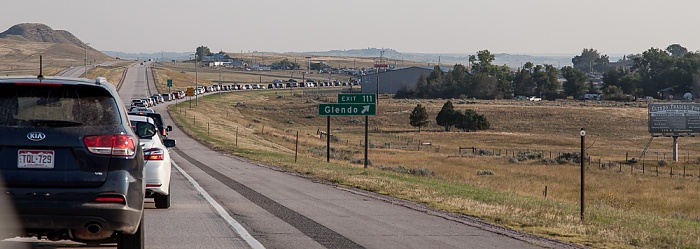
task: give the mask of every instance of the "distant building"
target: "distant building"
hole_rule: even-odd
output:
[[[362,85],[362,93],[375,93],[384,94],[386,93],[395,94],[404,87],[410,89],[415,87],[421,74],[427,78],[433,70],[433,67],[419,67],[415,66],[413,67],[400,68],[383,72],[364,75],[360,77]],[[444,71],[449,70],[448,68],[442,67],[440,68]],[[377,81],[379,85],[377,89]]]
[[[231,61],[231,59],[226,57],[225,55],[219,54],[215,54],[212,56],[202,56],[201,60],[205,62],[210,62],[219,61],[217,62]]]

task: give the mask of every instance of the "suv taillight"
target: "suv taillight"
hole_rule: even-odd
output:
[[[90,152],[94,154],[104,155],[125,156],[131,156],[135,154],[136,148],[136,144],[131,136],[122,134],[117,135],[88,136],[84,137],[84,143]]]
[[[94,201],[98,203],[111,203],[122,204],[126,204],[126,201],[124,197],[119,195],[105,195],[101,196],[98,196]]]
[[[162,149],[158,148],[152,148],[144,150],[144,154],[145,160],[164,160],[164,152]]]

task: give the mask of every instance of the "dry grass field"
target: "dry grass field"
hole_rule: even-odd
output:
[[[439,209],[476,216],[493,223],[560,240],[598,248],[700,248],[700,210],[696,208],[700,197],[700,138],[679,138],[680,162],[671,162],[672,138],[657,137],[652,140],[644,162],[624,164],[626,154],[638,159],[650,137],[647,131],[647,103],[635,103],[562,101],[550,102],[453,100],[457,110],[473,109],[486,116],[491,123],[491,129],[479,132],[445,132],[434,123],[434,117],[446,100],[393,100],[384,95],[380,98],[376,117],[370,117],[369,152],[370,168],[362,169],[364,117],[331,117],[332,150],[330,163],[326,163],[325,137],[320,138],[318,132],[326,129],[326,118],[317,116],[317,103],[335,102],[338,90],[311,90],[253,91],[218,94],[201,98],[198,107],[192,108],[185,102],[169,109],[181,127],[213,148],[264,163],[290,169],[315,178],[412,200]],[[580,137],[578,133],[582,127],[588,131],[586,147],[591,160],[586,163],[586,219],[582,223],[579,218],[580,169],[577,163],[556,163],[553,159],[560,154],[580,151]],[[408,116],[418,102],[426,107],[433,123],[419,132],[408,124]],[[162,87],[166,78],[189,80],[189,74],[159,68],[156,73]],[[298,162],[294,160],[296,135],[298,131],[299,137]],[[459,147],[476,147],[477,154],[470,149],[460,153]],[[534,156],[528,160],[517,160],[529,154]],[[487,176],[478,172],[493,172]]]
[[[198,107],[190,108],[186,102],[169,108],[179,125],[214,148],[264,163],[297,171],[311,177],[407,199],[440,209],[480,217],[490,222],[552,238],[598,248],[695,248],[700,246],[700,211],[696,208],[700,197],[700,140],[696,138],[679,138],[680,161],[671,163],[672,138],[653,138],[643,163],[623,164],[626,156],[638,159],[650,137],[647,131],[647,103],[635,103],[562,101],[550,102],[452,100],[457,110],[474,109],[491,121],[491,129],[479,132],[446,132],[433,123],[419,132],[408,124],[409,112],[419,103],[426,107],[432,121],[446,100],[395,100],[381,96],[376,117],[370,117],[369,152],[370,168],[362,169],[364,117],[331,117],[331,133],[336,140],[331,145],[331,163],[326,162],[325,138],[319,138],[318,132],[326,130],[326,118],[317,116],[317,103],[334,102],[339,90],[267,90],[218,94],[201,98]],[[588,132],[586,148],[591,160],[586,163],[586,219],[582,223],[579,218],[580,169],[577,163],[559,164],[550,159],[560,154],[580,151],[580,137],[578,133],[582,127]],[[183,77],[184,82],[190,75],[163,69],[155,71],[159,79]],[[298,162],[293,161],[297,131],[299,135]],[[519,161],[518,157],[529,154],[542,156],[534,159]],[[460,152],[459,147],[477,147],[477,154],[470,149]],[[494,175],[481,175],[476,173],[490,171]],[[660,167],[658,159],[667,162]]]
[[[90,69],[87,73],[85,78],[91,79],[95,79],[97,77],[105,77],[108,81],[116,86],[120,81],[128,66],[134,62],[121,62],[111,66],[100,66]]]

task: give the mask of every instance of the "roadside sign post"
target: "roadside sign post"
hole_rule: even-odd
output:
[[[661,136],[673,138],[673,161],[678,162],[678,137],[696,137],[700,131],[700,104],[696,103],[650,103],[648,112],[649,118],[649,133],[651,133],[652,138]]]
[[[376,116],[376,94],[338,94],[338,103],[324,104],[318,104],[318,112],[319,116],[327,116],[327,163],[330,159],[330,116],[365,116],[365,147],[364,168],[368,168],[368,116]]]
[[[365,136],[364,159],[364,168],[368,168],[368,116],[365,116]]]
[[[330,162],[330,133],[331,135],[330,126],[330,116],[327,116],[327,131],[326,135],[327,139],[327,162]]]
[[[168,95],[171,91],[172,83],[172,79],[167,79]]]
[[[192,108],[191,96],[195,95],[194,88],[190,87],[188,87],[186,92],[186,96],[189,96],[190,109]]]

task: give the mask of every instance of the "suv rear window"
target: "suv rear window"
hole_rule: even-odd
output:
[[[63,85],[59,86],[0,84],[0,126],[15,126],[19,127],[34,126],[89,126],[112,125],[120,123],[117,103],[111,96],[109,92],[99,87],[84,85]]]

